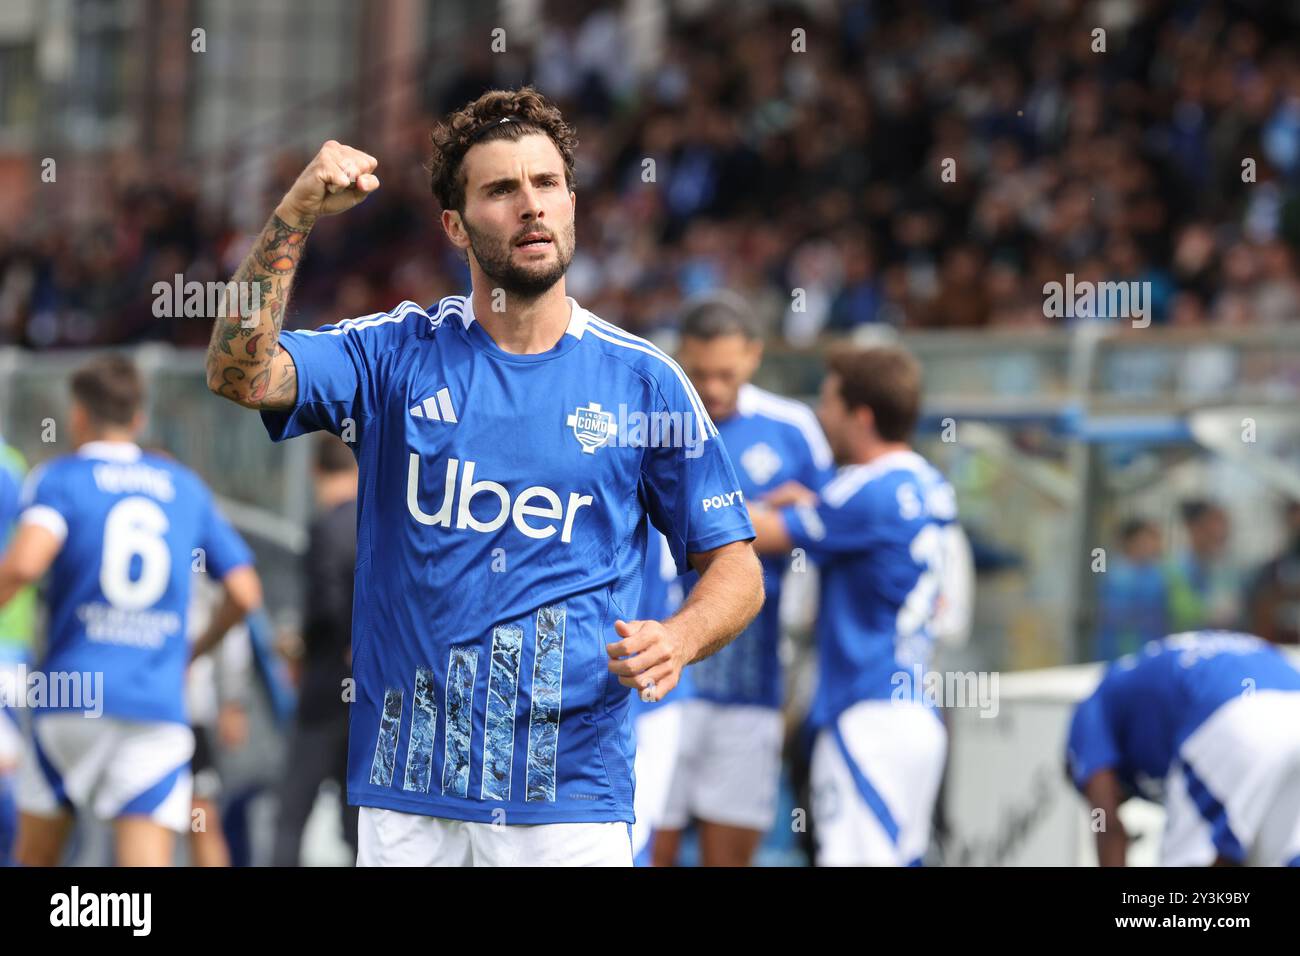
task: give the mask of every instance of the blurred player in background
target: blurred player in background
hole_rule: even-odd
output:
[[[1164,805],[1167,819],[1159,857],[1167,866],[1249,865],[1300,866],[1300,673],[1275,647],[1253,635],[1222,631],[1180,633],[1151,643],[1110,665],[1095,692],[1077,707],[1069,730],[1067,767],[1071,780],[1101,817],[1097,837],[1098,860],[1103,867],[1125,865],[1128,839],[1119,815],[1120,804],[1135,794]]]
[[[23,709],[17,705],[16,694],[25,693],[26,668],[31,664],[35,609],[35,587],[25,588],[0,611],[0,866],[9,865],[17,830],[18,814],[16,795],[17,770],[23,750]],[[0,439],[0,547],[7,547],[19,516],[21,484],[26,471],[25,461],[19,452]]]
[[[634,864],[638,866],[666,865],[655,858],[653,847],[664,824],[664,815],[675,776],[679,770],[678,759],[682,733],[684,704],[693,697],[692,667],[684,668],[678,685],[670,696],[662,700],[648,700],[635,691],[630,696],[635,748],[635,784],[632,841]],[[680,606],[684,596],[683,586],[666,540],[660,532],[650,528],[638,618],[645,620],[665,620]]]
[[[933,640],[932,627],[942,580],[946,527],[956,520],[955,497],[948,482],[908,444],[920,409],[921,375],[919,364],[908,353],[896,348],[841,349],[830,354],[818,414],[837,461],[844,466],[819,494],[791,483],[771,498],[774,507],[751,505],[759,554],[782,555],[801,547],[818,562],[821,578],[816,638],[819,657],[819,681],[809,719],[815,734],[811,768],[818,865],[917,865],[927,848],[934,805],[945,761],[946,731],[923,684]]]
[[[694,698],[685,704],[681,753],[662,829],[656,836],[656,863],[670,866],[676,859],[681,831],[691,819],[697,820],[701,861],[705,866],[748,866],[763,836],[775,821],[783,740],[780,600],[782,577],[790,561],[788,552],[763,557],[765,604],[759,615],[731,645],[692,667]],[[738,294],[717,291],[688,304],[681,318],[679,359],[725,443],[746,501],[755,501],[790,481],[815,490],[832,475],[831,451],[812,410],[800,402],[775,395],[749,383],[761,363],[762,345],[747,317],[752,310]]]
[[[215,622],[228,621],[260,605],[261,591],[248,554],[216,510],[211,493],[191,471],[167,458],[143,452],[135,441],[143,425],[143,387],[135,367],[125,358],[109,355],[93,360],[73,374],[69,427],[76,452],[47,462],[28,477],[18,529],[0,565],[0,605],[50,571],[48,648],[39,669],[52,695],[31,713],[30,756],[23,761],[19,797],[21,811],[17,858],[24,865],[56,865],[74,820],[71,811],[84,811],[114,823],[117,859],[121,865],[166,865],[171,862],[175,835],[190,826],[193,738],[183,706],[183,679],[191,655],[185,627],[195,560],[201,552],[207,571],[222,580],[227,596]],[[200,651],[215,644],[222,634],[211,628],[195,647]]]
[[[278,787],[278,816],[272,865],[297,866],[300,862],[302,833],[323,782],[332,778],[339,786],[343,834],[355,857],[357,840],[357,810],[346,801],[348,709],[344,694],[345,681],[350,677],[354,574],[357,546],[357,463],[350,449],[333,435],[317,435],[313,475],[318,512],[309,528],[307,550],[302,563],[303,591],[302,667],[296,715],[286,765]]]
[[[242,622],[244,616],[236,604],[224,600],[225,590],[207,574],[195,575],[187,618],[187,633],[191,641],[190,662],[185,675],[184,704],[194,737],[194,753],[191,759],[192,794],[189,845],[191,866],[226,867],[231,865],[229,847],[222,827],[218,801],[222,789],[216,756],[218,744],[234,749],[246,742],[248,727],[241,692],[237,692],[234,685],[248,683],[240,661],[247,658],[248,633]],[[220,550],[226,553],[253,553],[232,526],[223,521],[218,532],[226,538]],[[146,454],[175,460],[166,449],[146,446]],[[194,571],[206,570],[206,554],[203,561],[194,561]]]
[[[359,865],[631,865],[632,760],[627,687],[663,696],[676,686],[683,667],[724,647],[757,614],[762,602],[761,572],[734,470],[693,387],[671,357],[587,311],[565,293],[564,276],[575,251],[574,132],[544,96],[527,89],[489,92],[446,117],[434,130],[431,182],[448,240],[468,257],[473,294],[448,296],[427,310],[414,303],[310,332],[280,333],[283,309],[309,233],[318,217],[346,211],[379,187],[374,156],[328,141],[280,202],[235,278],[262,287],[261,309],[246,317],[231,303],[215,325],[208,356],[209,387],[224,397],[257,410],[276,441],[323,429],[352,443],[361,469],[353,658],[357,697],[351,708],[348,797],[359,806]],[[680,572],[694,566],[701,580],[669,621],[635,621],[649,521],[665,534]],[[651,418],[678,423],[663,441],[623,431]]]

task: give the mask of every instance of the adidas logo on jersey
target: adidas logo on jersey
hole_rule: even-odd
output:
[[[571,543],[575,517],[580,509],[593,503],[593,496],[569,493],[567,503],[562,504],[559,494],[546,486],[529,486],[513,499],[510,492],[504,485],[487,479],[475,480],[476,461],[451,458],[447,461],[442,504],[434,514],[425,513],[419,503],[419,478],[420,456],[413,452],[409,456],[407,498],[408,511],[420,524],[493,534],[510,520],[517,531],[532,539],[546,539],[560,530],[560,542]],[[481,520],[471,512],[471,502],[477,497],[498,500],[498,512],[489,519]],[[553,522],[562,521],[562,528],[558,529]],[[532,523],[531,519],[544,523]]]
[[[443,387],[437,391],[435,395],[424,399],[422,403],[412,407],[410,413],[412,417],[421,418],[455,424],[458,420],[453,406],[448,387]]]

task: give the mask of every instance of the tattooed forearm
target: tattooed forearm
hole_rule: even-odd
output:
[[[279,347],[278,340],[293,279],[315,218],[307,217],[287,219],[276,211],[233,276],[232,291],[254,286],[250,299],[253,305],[246,315],[241,307],[242,293],[230,294],[213,329],[206,362],[210,390],[244,406],[259,408],[288,407],[296,398],[296,375],[291,356]]]
[[[290,275],[296,270],[307,235],[315,221],[308,216],[295,226],[290,225],[274,213],[253,251],[259,265],[270,272],[279,275]]]
[[[266,407],[272,407],[291,406],[295,400],[297,392],[297,384],[296,367],[290,362],[282,368],[273,367],[270,382],[263,401]]]

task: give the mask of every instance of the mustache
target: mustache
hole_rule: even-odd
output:
[[[521,231],[511,240],[512,244],[520,241],[526,236],[536,233],[541,235],[546,239],[554,240],[554,233],[550,229],[533,227]]]

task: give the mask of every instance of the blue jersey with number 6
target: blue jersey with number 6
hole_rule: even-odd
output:
[[[43,525],[62,542],[48,580],[49,623],[47,652],[40,668],[52,687],[69,675],[102,676],[102,713],[129,720],[184,722],[183,681],[189,653],[185,622],[194,574],[205,570],[220,580],[237,567],[252,563],[250,550],[217,511],[210,491],[193,472],[172,460],[124,442],[92,442],[33,471],[25,487],[21,522]],[[79,702],[62,696],[43,702],[39,712],[81,710],[89,706],[84,690]]]

